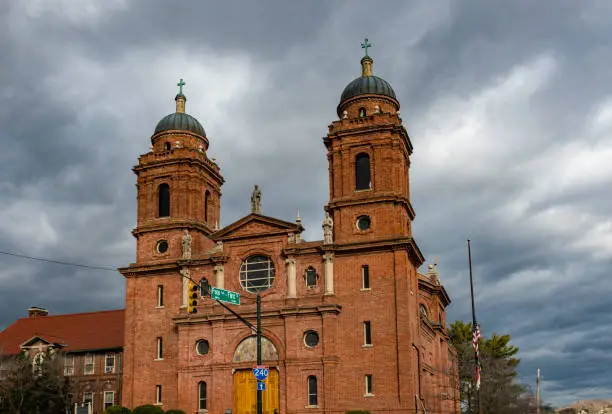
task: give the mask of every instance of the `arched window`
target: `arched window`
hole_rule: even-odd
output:
[[[206,410],[207,408],[207,386],[206,382],[202,381],[198,383],[198,404],[199,410]]]
[[[209,217],[210,197],[210,192],[207,190],[205,191],[204,200],[204,221],[208,223]]]
[[[308,392],[308,406],[317,406],[318,404],[317,378],[313,375],[309,376],[308,376],[307,380]]]
[[[170,217],[170,195],[169,184],[164,183],[158,186],[158,217]]]
[[[364,107],[361,107],[359,110],[359,118],[362,118],[366,116],[366,111]]]
[[[165,142],[164,145],[164,150],[169,151],[171,148],[171,143],[169,142]]]
[[[371,185],[370,168],[370,158],[368,154],[364,153],[361,153],[356,156],[355,168],[356,186],[356,190],[361,190],[370,189]]]

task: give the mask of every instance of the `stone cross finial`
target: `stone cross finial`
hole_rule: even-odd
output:
[[[365,48],[365,55],[367,58],[368,54],[368,48],[373,46],[369,43],[367,38],[366,37],[363,43],[361,43],[361,46],[364,50]]]
[[[254,185],[254,187],[251,198],[251,211],[252,213],[261,214],[261,191],[258,186],[259,185]]]
[[[177,86],[179,86],[179,93],[177,94],[181,95],[183,94],[182,89],[186,84],[182,78],[181,78],[179,82],[178,81]],[[367,56],[367,53],[366,54]]]

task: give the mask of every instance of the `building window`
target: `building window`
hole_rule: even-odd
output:
[[[359,117],[362,118],[366,116],[366,109],[363,107],[362,106],[359,110]]]
[[[317,406],[318,404],[317,377],[312,375],[308,376],[307,380],[308,392],[308,406]]]
[[[363,231],[367,230],[369,229],[371,225],[371,221],[369,217],[364,215],[365,216],[362,216],[358,217],[356,224],[358,230]]]
[[[311,330],[304,332],[304,342],[306,346],[311,348],[317,346],[319,342],[319,336],[317,332],[312,330]]]
[[[203,277],[200,281],[199,286],[199,293],[201,297],[206,297],[210,296],[210,284],[207,278]]]
[[[162,337],[157,337],[157,342],[156,359],[160,360],[163,359],[163,341]]]
[[[170,217],[170,193],[169,184],[164,183],[158,186],[158,217]]]
[[[315,288],[317,283],[317,274],[315,269],[311,267],[310,267],[306,270],[305,274],[306,284],[308,288]]]
[[[356,186],[356,190],[366,190],[371,188],[370,165],[370,158],[368,154],[364,153],[361,153],[356,156],[355,168]]]
[[[206,410],[207,408],[207,386],[206,382],[202,381],[198,383],[198,394],[199,402],[198,404],[199,410]]]
[[[105,391],[104,394],[104,410],[105,410],[114,405],[114,391]]]
[[[158,285],[157,290],[157,307],[163,307],[164,305],[164,289],[163,285]]]
[[[372,376],[371,374],[367,374],[366,376],[365,374],[365,395],[369,396],[373,395],[373,383]]]
[[[369,266],[367,265],[362,265],[362,288],[365,289],[370,289],[370,287]]]
[[[166,253],[168,249],[168,242],[165,240],[161,240],[157,242],[156,247],[157,253],[162,254]]]
[[[65,355],[64,356],[64,375],[66,376],[70,376],[74,375],[74,356],[69,354]]]
[[[363,323],[364,327],[364,345],[366,346],[370,346],[372,345],[371,334],[371,323],[370,321],[366,321]]]
[[[171,143],[169,142],[165,142],[164,145],[164,150],[168,151],[171,150]]]
[[[83,395],[83,404],[86,405],[89,403],[93,405],[93,392],[84,392]]]
[[[94,374],[95,371],[94,366],[94,355],[92,354],[86,354],[84,358],[84,373],[85,375],[89,375]]]
[[[162,404],[162,386],[160,385],[156,385],[156,404]]]
[[[200,355],[205,355],[209,353],[210,346],[208,341],[204,339],[201,339],[196,342],[196,352]]]
[[[256,293],[268,289],[272,284],[274,280],[275,271],[273,262],[269,257],[261,255],[255,255],[247,258],[242,264],[240,270],[240,283],[245,290],[251,293]]]
[[[210,192],[207,190],[205,191],[204,202],[204,221],[208,223],[209,217],[210,197]]]
[[[110,354],[106,354],[105,361],[105,373],[114,373],[115,369],[115,354],[109,353]]]

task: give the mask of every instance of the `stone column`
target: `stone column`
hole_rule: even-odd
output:
[[[327,253],[323,255],[324,267],[325,288],[324,293],[326,295],[334,295],[333,267],[333,253]]]
[[[180,272],[182,280],[182,303],[181,308],[185,308],[187,307],[188,297],[188,285],[189,281],[190,273],[189,269],[183,268]]]
[[[222,265],[217,265],[214,267],[215,279],[215,287],[217,287],[221,289],[224,289],[224,266]]]
[[[285,260],[287,276],[287,298],[297,298],[296,283],[296,260],[292,258],[289,258]]]

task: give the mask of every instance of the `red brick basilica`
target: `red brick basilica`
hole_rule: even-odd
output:
[[[451,303],[433,264],[425,275],[417,271],[425,260],[411,233],[415,213],[411,204],[409,172],[412,145],[399,113],[400,105],[390,84],[373,74],[373,60],[367,55],[361,60],[362,74],[344,88],[335,118],[322,142],[328,150],[329,176],[329,199],[321,214],[324,240],[303,241],[301,219],[291,222],[261,214],[261,191],[254,187],[250,214],[220,229],[222,176],[218,165],[207,156],[210,141],[199,121],[186,113],[182,80],[176,100],[176,112],[161,119],[151,138],[152,146],[133,169],[137,177],[137,224],[133,234],[137,240],[136,262],[120,270],[126,281],[126,300],[121,401],[127,408],[149,403],[188,412],[255,413],[256,383],[252,370],[256,357],[255,335],[241,320],[209,297],[198,297],[197,313],[188,312],[189,280],[207,280],[210,285],[240,293],[241,305],[227,305],[255,324],[257,291],[262,295],[262,359],[270,371],[263,397],[264,413],[344,413],[351,410],[397,413],[457,413],[459,395],[455,356],[446,332],[445,308]]]

